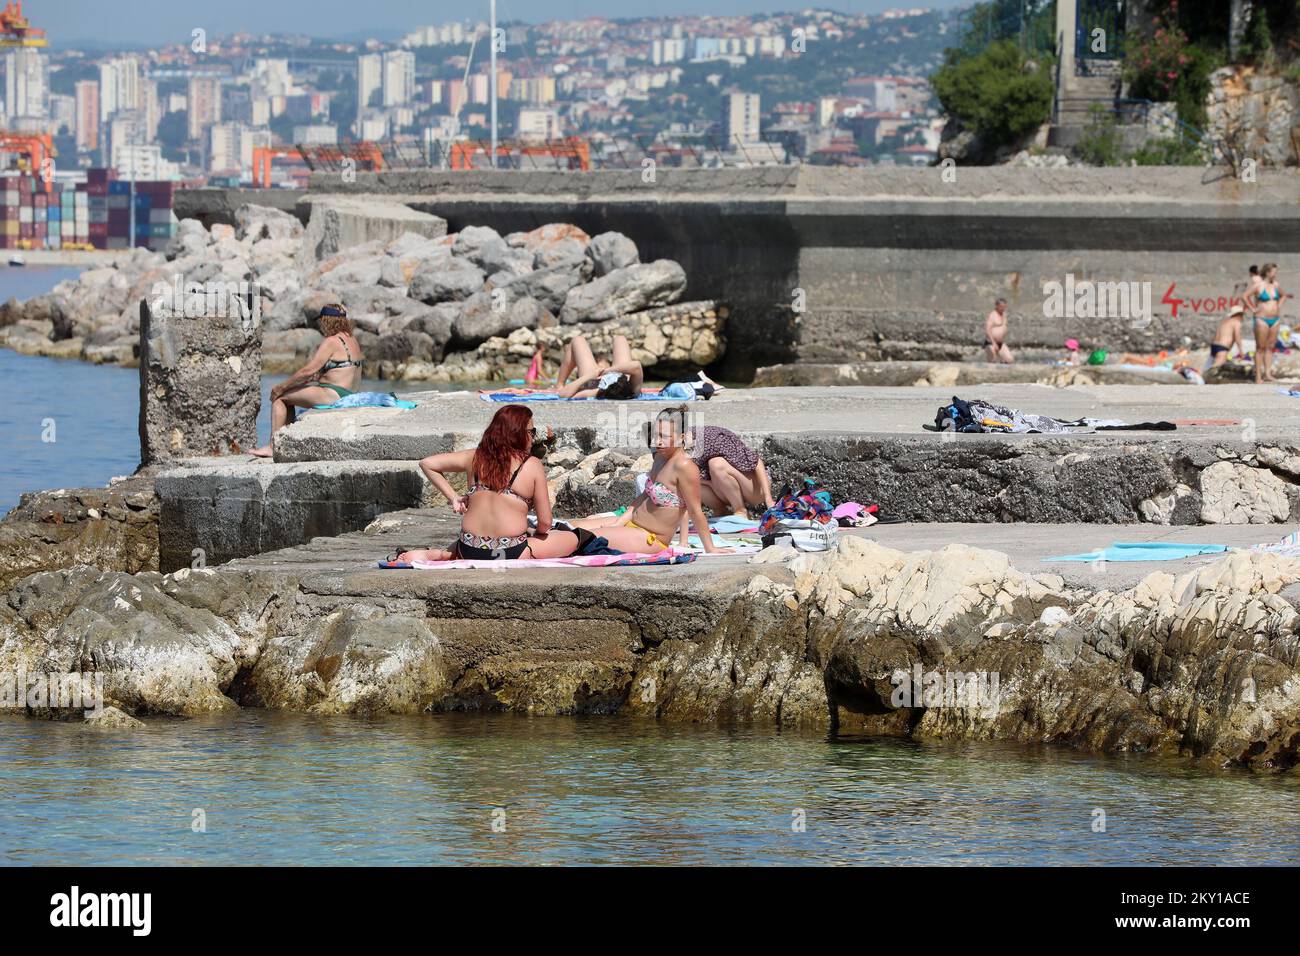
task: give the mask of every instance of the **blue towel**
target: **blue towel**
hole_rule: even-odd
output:
[[[727,515],[710,521],[710,528],[717,533],[724,534],[751,531],[756,532],[760,522],[756,519],[731,515]]]
[[[1177,560],[1207,554],[1223,553],[1229,550],[1228,546],[1213,544],[1184,544],[1164,542],[1117,542],[1104,549],[1087,553],[1046,558],[1050,562],[1138,561],[1160,561]]]
[[[506,392],[482,393],[480,397],[488,402],[521,403],[556,401],[608,401],[600,398],[563,398],[556,393],[544,392],[520,395]],[[692,401],[695,397],[694,391],[683,385],[682,388],[690,391],[689,398],[676,390],[665,390],[658,393],[640,394],[636,400],[649,401]]]
[[[314,406],[316,410],[329,410],[364,407],[393,407],[405,409],[412,409],[417,407],[416,403],[398,399],[391,393],[372,392],[357,392],[343,397],[331,404]]]

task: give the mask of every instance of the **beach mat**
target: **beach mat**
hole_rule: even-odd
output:
[[[1138,562],[1178,560],[1201,555],[1223,553],[1229,550],[1228,546],[1215,544],[1183,544],[1164,542],[1117,542],[1103,549],[1086,553],[1045,558],[1044,561],[1055,562],[1134,561]]]
[[[378,565],[381,569],[444,570],[461,570],[482,569],[498,571],[516,570],[532,567],[552,568],[575,567],[587,568],[600,567],[620,567],[659,566],[691,563],[698,557],[694,553],[670,550],[654,554],[642,554],[628,553],[525,560],[469,560],[398,562],[379,561]]]

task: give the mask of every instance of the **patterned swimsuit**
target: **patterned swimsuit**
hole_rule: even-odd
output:
[[[715,426],[702,426],[694,430],[694,444],[691,450],[691,457],[699,469],[702,480],[709,480],[708,461],[720,456],[742,473],[755,471],[760,457],[742,441],[737,434],[726,428]]]

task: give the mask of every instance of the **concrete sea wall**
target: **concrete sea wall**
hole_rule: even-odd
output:
[[[578,174],[551,172],[396,172],[358,175],[352,184],[325,173],[312,179],[312,193],[346,193],[400,201],[448,220],[449,232],[481,223],[504,233],[558,221],[572,222],[593,234],[613,229],[633,238],[647,260],[663,257],[681,262],[688,276],[688,297],[726,301],[735,308],[725,366],[729,374],[746,377],[758,366],[783,362],[970,358],[978,353],[984,316],[998,295],[1011,302],[1013,349],[1056,353],[1070,336],[1090,347],[1150,351],[1203,340],[1244,282],[1248,265],[1277,260],[1284,275],[1300,272],[1300,170],[1260,171],[1256,183],[1239,182],[1220,170],[1192,168],[1077,169],[958,168],[953,182],[938,169],[845,170],[793,167],[706,171],[660,170],[650,183],[637,171]],[[1150,282],[1154,312],[1149,322],[1120,316],[1074,319],[1044,317],[1042,285],[1071,274],[1080,280]],[[181,215],[220,216],[231,202],[209,190],[180,197]]]

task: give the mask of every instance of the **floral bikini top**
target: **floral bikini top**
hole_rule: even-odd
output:
[[[680,496],[670,487],[657,481],[651,480],[647,482],[645,493],[649,501],[659,507],[678,509],[683,508],[683,502]]]

